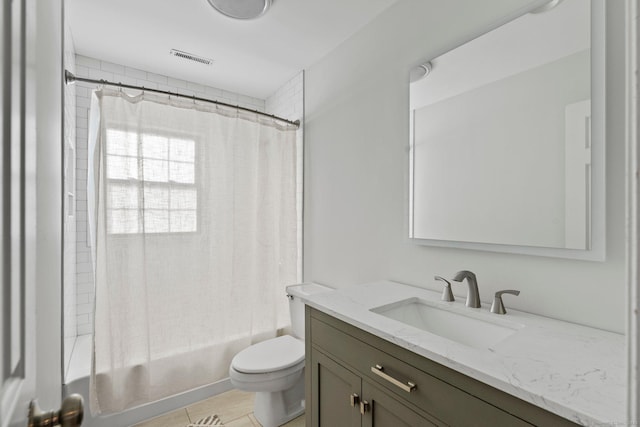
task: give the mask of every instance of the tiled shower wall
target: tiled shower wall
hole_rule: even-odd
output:
[[[300,127],[297,133],[297,189],[298,215],[298,281],[301,282],[303,278],[302,261],[302,249],[303,227],[302,220],[303,198],[303,137],[304,133],[303,129],[304,115],[304,71],[302,71],[286,83],[272,95],[266,99],[265,106],[265,110],[270,113],[293,121],[300,120]]]
[[[77,335],[91,334],[93,330],[92,317],[94,294],[92,264],[87,235],[87,163],[88,111],[90,107],[91,93],[97,86],[77,81],[76,88],[76,199],[76,247]],[[76,76],[101,79],[191,95],[211,99],[260,111],[265,111],[265,101],[235,93],[137,69],[76,54]],[[291,91],[287,91],[284,95],[274,100],[274,105],[283,106]]]

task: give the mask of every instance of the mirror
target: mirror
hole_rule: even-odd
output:
[[[411,147],[410,154],[410,237],[422,244],[596,260],[604,257],[604,0],[553,0],[551,8],[543,6],[440,56],[424,61],[412,70],[410,87]]]

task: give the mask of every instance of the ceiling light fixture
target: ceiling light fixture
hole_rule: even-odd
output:
[[[221,13],[229,17],[237,19],[254,19],[259,17],[266,13],[270,6],[271,6],[272,0],[207,0],[211,6]]]

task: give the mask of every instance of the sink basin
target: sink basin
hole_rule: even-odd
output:
[[[490,349],[516,332],[524,325],[503,319],[496,318],[500,315],[476,311],[476,309],[452,307],[417,298],[410,298],[371,309],[371,311],[386,317],[471,347],[482,349]]]

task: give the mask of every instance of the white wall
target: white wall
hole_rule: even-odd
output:
[[[91,334],[93,330],[93,314],[94,289],[91,256],[87,241],[87,144],[88,114],[91,92],[96,88],[95,84],[78,82],[74,85],[76,89],[76,137],[76,226],[77,232],[76,243],[77,329],[77,335]],[[76,76],[94,79],[104,79],[110,81],[181,93],[220,101],[264,112],[266,101],[212,87],[208,87],[163,75],[153,73],[76,54]],[[127,90],[130,94],[135,91]]]
[[[482,301],[490,302],[495,291],[507,288],[521,289],[521,296],[505,299],[506,306],[618,332],[625,329],[624,104],[624,2],[607,2],[608,52],[607,79],[607,260],[602,263],[418,246],[408,240],[408,178],[409,104],[408,69],[423,60],[437,56],[451,47],[476,35],[488,24],[494,24],[533,1],[525,0],[495,0],[479,2],[475,0],[400,0],[363,29],[305,72],[305,279],[340,287],[385,278],[434,289],[441,289],[432,279],[435,274],[451,276],[458,270],[468,269],[477,273]],[[467,290],[455,286],[454,293],[462,298]]]
[[[303,150],[304,128],[304,72],[300,72],[281,87],[273,94],[265,100],[265,111],[269,113],[292,121],[299,120],[301,124],[296,134],[297,156],[297,186],[296,195],[298,203],[298,248],[302,248],[302,241],[303,235],[302,231],[303,223],[302,211],[303,207]],[[302,281],[302,263],[303,259],[302,252],[300,249],[298,256],[298,280]]]

